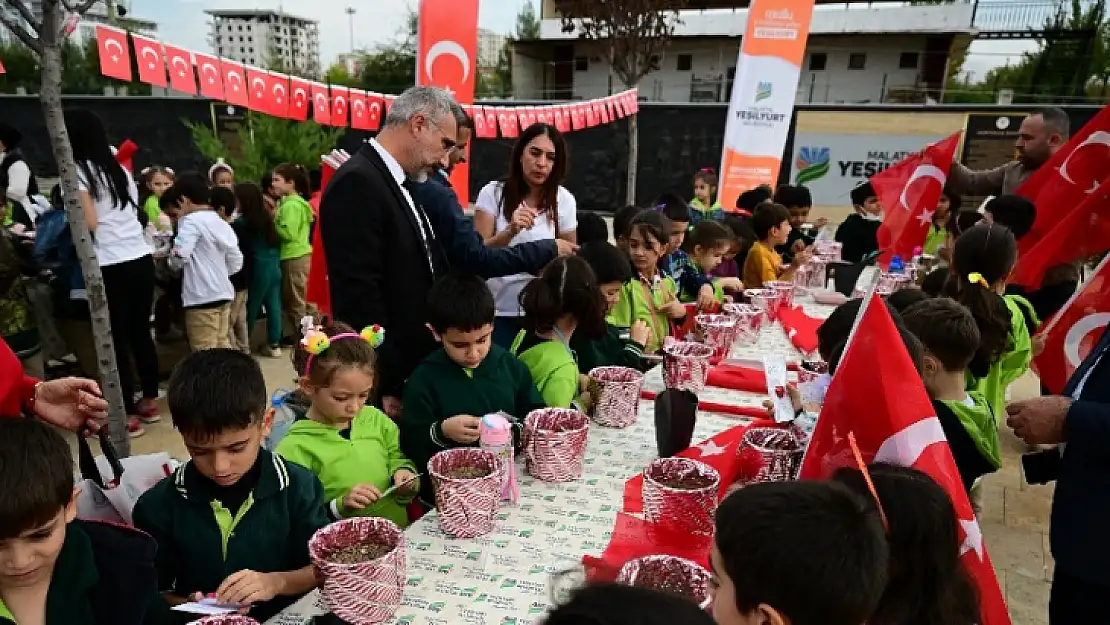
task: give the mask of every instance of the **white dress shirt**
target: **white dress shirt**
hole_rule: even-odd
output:
[[[425,230],[431,226],[416,203],[415,200],[404,186],[406,175],[400,163],[375,139],[371,139],[370,143],[382,159],[406,201],[417,223],[423,245],[425,249],[430,271],[435,275],[434,266],[428,236],[435,235]]]

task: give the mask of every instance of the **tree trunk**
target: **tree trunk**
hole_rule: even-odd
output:
[[[61,49],[61,30],[63,15],[59,0],[46,0],[43,4],[43,24],[40,40],[42,44],[42,79],[40,95],[46,126],[59,172],[68,221],[85,283],[98,363],[98,372],[102,391],[109,404],[109,436],[119,456],[130,456],[130,441],[123,392],[120,385],[104,284],[79,195],[77,171],[71,146],[64,122],[61,95],[62,70]]]
[[[628,117],[628,128],[629,144],[627,164],[627,174],[626,205],[636,205],[636,193],[638,158],[638,114],[633,114]]]

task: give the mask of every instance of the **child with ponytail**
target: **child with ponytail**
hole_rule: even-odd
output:
[[[570,346],[571,337],[580,334],[591,341],[601,340],[607,333],[605,318],[606,306],[593,271],[585,260],[576,256],[559,257],[547,266],[539,277],[534,279],[525,286],[520,295],[521,308],[524,312],[523,325],[510,350],[528,369],[546,404],[553,407],[570,407],[578,397],[582,385],[575,355]]]
[[[375,516],[389,519],[402,528],[408,525],[406,506],[419,490],[418,469],[401,452],[398,426],[379,409],[366,405],[375,381],[375,349],[384,339],[384,330],[376,325],[357,332],[342,322],[329,322],[320,326],[309,316],[301,320],[303,338],[296,344],[292,359],[295,370],[300,374],[300,396],[308,405],[307,412],[295,421],[275,451],[286,459],[304,466],[314,473],[323,485],[331,517],[335,519],[358,516]]]
[[[716,196],[717,174],[713,168],[705,167],[694,174],[693,182],[694,198],[689,202],[691,227],[701,221],[706,220],[723,221],[725,214]]]
[[[1001,225],[983,222],[965,231],[956,239],[952,252],[948,285],[949,294],[972,313],[980,334],[979,347],[968,366],[968,389],[983,392],[995,415],[1005,415],[1005,393],[1007,386],[1028,370],[1032,354],[1032,341],[1021,310],[1013,300],[1003,296],[1007,279],[1013,270],[1017,257],[1017,241],[1009,229]]]

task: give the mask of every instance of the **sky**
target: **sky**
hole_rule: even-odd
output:
[[[341,53],[351,50],[349,20],[344,8],[354,5],[354,49],[365,49],[395,39],[404,26],[408,7],[416,5],[417,0],[229,0],[130,0],[133,14],[159,22],[159,38],[164,42],[198,51],[209,51],[207,17],[202,11],[209,9],[276,9],[279,5],[290,14],[319,20],[321,36],[321,61],[326,67]],[[1033,43],[1026,41],[978,41],[973,44],[964,70],[981,79],[990,68],[1016,62],[1022,52],[1033,48]],[[538,0],[480,0],[479,26],[505,34],[514,31],[516,15],[525,2],[533,2],[538,11]]]

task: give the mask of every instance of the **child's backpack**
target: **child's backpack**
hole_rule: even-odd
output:
[[[279,389],[271,396],[271,406],[274,410],[274,419],[270,432],[264,440],[262,445],[264,449],[274,452],[289,430],[296,419],[303,416],[304,410],[294,402],[295,392],[287,389]]]
[[[40,267],[47,269],[55,270],[67,261],[75,257],[74,247],[66,214],[64,210],[50,210],[41,216],[37,223],[34,250],[34,258]]]

